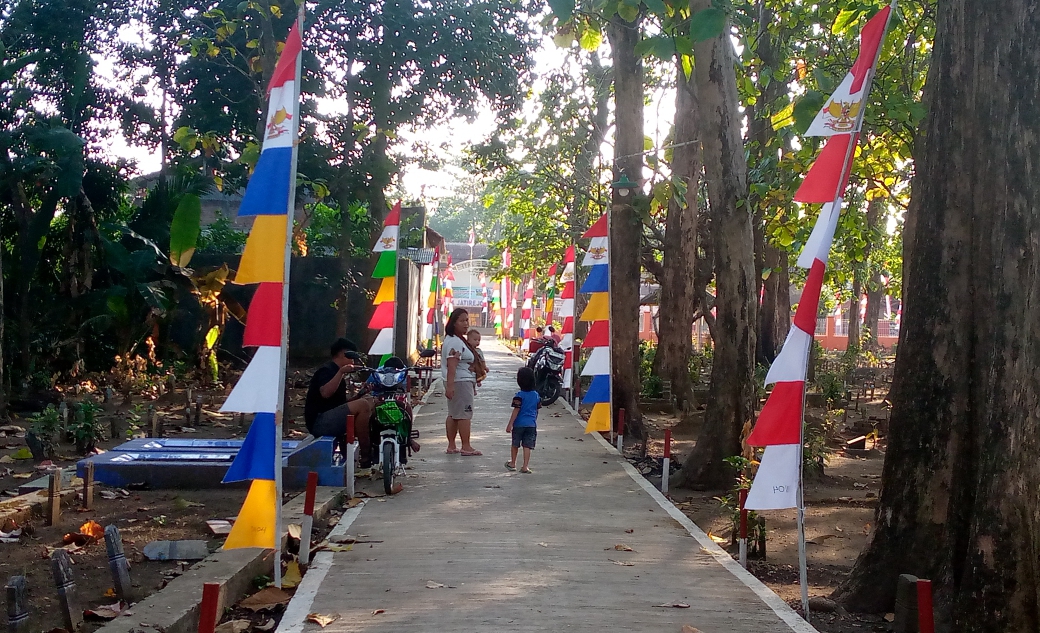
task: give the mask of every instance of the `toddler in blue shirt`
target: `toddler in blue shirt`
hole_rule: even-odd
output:
[[[527,367],[521,367],[517,373],[517,382],[520,389],[512,400],[512,414],[505,431],[512,434],[511,460],[504,465],[508,470],[515,470],[518,453],[521,446],[523,447],[524,458],[520,473],[528,474],[532,472],[529,467],[531,453],[535,446],[537,434],[537,417],[540,406],[540,397],[535,388],[535,375],[533,370]]]

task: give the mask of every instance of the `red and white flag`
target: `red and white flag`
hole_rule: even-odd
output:
[[[474,229],[471,225],[469,232],[468,240],[468,244],[470,247],[474,246],[476,242],[476,238]]]
[[[858,132],[862,121],[861,110],[865,104],[867,81],[868,76],[874,69],[879,48],[883,38],[892,7],[885,7],[869,20],[861,33],[860,42],[860,51],[856,61],[844,79],[822,108],[804,135],[809,136],[828,136]]]

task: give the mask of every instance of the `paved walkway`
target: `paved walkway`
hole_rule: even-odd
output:
[[[365,535],[381,543],[354,545],[352,552],[318,553],[278,631],[319,631],[318,625],[302,622],[308,613],[339,615],[325,632],[471,632],[560,631],[565,633],[619,631],[680,632],[684,624],[706,633],[814,632],[788,606],[741,568],[635,472],[605,441],[584,434],[580,422],[560,403],[541,411],[538,440],[529,475],[506,471],[510,438],[504,431],[520,362],[492,339],[482,344],[492,373],[476,396],[473,443],[485,456],[445,455],[444,419],[447,405],[438,384],[416,417],[423,448],[404,483],[406,491],[391,498],[370,501],[346,514],[335,531],[339,534]],[[658,606],[672,603],[689,604],[689,609]]]

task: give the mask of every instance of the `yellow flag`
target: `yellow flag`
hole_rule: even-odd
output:
[[[394,301],[395,297],[394,277],[387,277],[382,280],[379,288],[373,301],[373,305],[378,305],[385,302]]]
[[[585,429],[585,433],[600,432],[610,431],[612,427],[611,418],[611,407],[610,403],[595,403],[593,407]]]
[[[252,481],[248,494],[229,535],[224,544],[222,549],[230,549],[254,547],[275,548],[275,510],[278,500],[274,481],[257,479]]]
[[[255,217],[235,278],[235,283],[244,284],[267,282],[284,282],[285,247],[286,239],[287,215],[260,215]]]
[[[609,320],[609,294],[605,292],[599,293],[592,293],[588,303],[579,320],[588,322]]]

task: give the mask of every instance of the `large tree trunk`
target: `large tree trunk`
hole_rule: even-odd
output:
[[[904,262],[905,299],[893,387],[891,429],[874,532],[838,597],[854,609],[892,610],[897,574],[910,573],[934,581],[938,630],[975,633],[1040,631],[1040,459],[1037,404],[1040,399],[1040,325],[1035,315],[1040,295],[1040,125],[1040,48],[1040,14],[1029,0],[1007,0],[996,12],[991,3],[978,0],[953,0],[938,4],[935,45],[928,83],[933,86],[922,146],[917,147],[909,227],[910,259]]]
[[[611,322],[613,406],[626,409],[626,434],[641,438],[643,427],[638,405],[640,391],[638,322],[640,299],[639,293],[642,232],[642,222],[633,205],[632,198],[641,194],[643,181],[644,79],[641,58],[634,50],[641,37],[639,19],[635,22],[627,22],[615,14],[607,28],[613,58],[615,107],[615,177],[625,175],[639,186],[625,198],[614,192],[612,196],[610,250],[611,301],[613,318]]]
[[[695,141],[698,137],[696,87],[693,80],[687,80],[682,67],[678,64],[674,148],[672,167],[673,182],[680,181],[686,184],[685,204],[680,205],[673,196],[668,208],[664,241],[664,253],[661,272],[658,344],[655,360],[656,370],[661,378],[670,382],[672,391],[680,408],[693,402],[693,385],[689,372],[689,358],[693,352],[692,331],[695,310],[698,303],[695,285],[697,245],[697,195],[701,169],[700,150]]]
[[[860,309],[862,294],[862,283],[857,273],[854,277],[852,287],[852,298],[850,302],[850,308],[848,316],[847,345],[847,350],[859,350],[862,317]]]
[[[732,484],[736,473],[723,459],[740,453],[739,435],[744,424],[752,418],[755,393],[754,375],[756,307],[752,218],[746,204],[746,166],[740,128],[733,45],[727,28],[720,36],[695,45],[696,66],[695,73],[700,102],[702,147],[715,250],[716,302],[715,346],[708,401],[703,427],[695,447],[683,465],[680,484],[719,487]],[[692,0],[691,14],[711,6],[710,0]]]
[[[866,292],[867,300],[863,328],[863,333],[867,335],[868,348],[877,349],[877,328],[880,315],[880,303],[884,295],[884,288],[881,282],[881,275],[878,266],[872,263],[871,256],[874,249],[883,238],[879,225],[883,202],[882,198],[875,198],[868,203],[866,215],[866,230],[867,240],[864,249],[864,256],[866,260],[868,269],[868,277],[866,281]]]
[[[768,276],[762,283],[762,300],[759,310],[757,348],[757,357],[760,362],[772,363],[790,328],[790,313],[789,270],[788,253],[766,243],[763,247],[763,265],[771,270]]]

